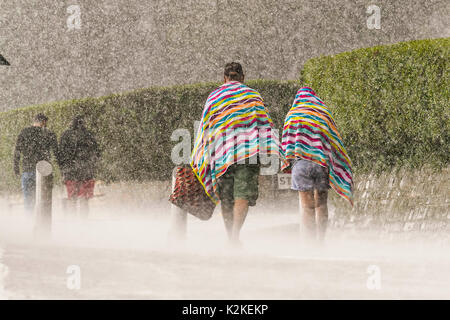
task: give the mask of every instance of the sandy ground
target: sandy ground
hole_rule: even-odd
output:
[[[4,211],[0,215],[0,297],[4,299],[423,299],[450,299],[450,248],[448,241],[428,240],[420,236],[406,239],[394,236],[380,237],[379,232],[330,230],[325,246],[312,248],[304,246],[299,235],[298,215],[281,213],[263,214],[251,211],[242,232],[243,247],[238,250],[228,247],[221,218],[218,214],[205,223],[190,217],[187,240],[176,243],[167,240],[170,225],[169,212],[157,212],[153,209],[145,214],[130,211],[129,216],[115,215],[114,210],[94,211],[87,221],[55,215],[51,241],[40,241],[32,235],[33,220],[23,215]],[[73,279],[79,279],[80,288],[72,287]]]

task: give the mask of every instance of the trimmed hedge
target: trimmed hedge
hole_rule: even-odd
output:
[[[330,56],[319,57],[307,61],[301,73],[301,81],[314,89],[317,93],[333,111],[339,129],[354,165],[359,171],[371,168],[381,170],[399,166],[418,167],[427,164],[435,168],[446,167],[449,163],[450,145],[449,62],[450,38],[442,39],[414,41],[400,43],[393,45],[372,47]]]
[[[154,87],[105,97],[66,101],[18,109],[0,113],[0,192],[18,190],[20,186],[19,181],[13,174],[13,150],[17,136],[22,128],[30,125],[35,114],[43,111],[49,118],[48,127],[59,136],[69,125],[73,117],[79,113],[85,115],[88,127],[95,133],[103,152],[99,178],[107,182],[122,180],[158,180],[169,179],[174,166],[170,157],[173,146],[177,143],[170,140],[172,132],[179,128],[189,129],[193,139],[194,120],[200,120],[204,104],[209,93],[217,87],[219,83],[202,84],[165,87]],[[276,125],[281,128],[286,114],[291,105],[296,92],[299,86],[299,82],[289,81],[254,80],[245,83],[260,92]]]

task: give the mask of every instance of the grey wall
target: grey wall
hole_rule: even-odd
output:
[[[90,96],[96,96],[154,85],[167,85],[220,80],[223,64],[234,59],[242,62],[249,78],[296,79],[302,65],[308,58],[351,50],[356,48],[416,39],[450,37],[449,20],[450,6],[447,0],[250,0],[146,0],[75,0],[67,1],[45,0],[0,0],[0,53],[12,63],[11,67],[0,66],[0,111],[38,103]],[[381,6],[381,30],[369,30],[366,25],[367,15],[366,10],[369,3]],[[82,24],[80,30],[68,30],[66,22],[69,15],[66,11],[70,4],[80,4]]]

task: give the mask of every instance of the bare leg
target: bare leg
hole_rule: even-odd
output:
[[[77,200],[79,200],[75,197],[70,198],[72,199],[67,199],[66,204],[66,211],[65,213],[66,217],[72,218],[70,219],[76,218],[77,208]]]
[[[233,217],[233,225],[231,237],[232,242],[237,243],[239,243],[240,231],[243,225],[247,215],[249,206],[248,204],[248,200],[242,199],[235,199]]]
[[[83,219],[87,219],[89,215],[89,208],[88,199],[84,197],[81,197],[80,200],[80,217]]]
[[[184,211],[180,208],[172,204],[171,205],[171,226],[169,232],[169,240],[171,241],[175,241],[182,240],[186,239],[187,229],[187,212]]]
[[[222,215],[227,233],[229,239],[231,240],[232,236],[233,222],[233,205],[234,204],[230,203],[221,202]]]
[[[169,241],[173,242],[186,239],[187,229],[187,212],[183,211],[182,209],[178,207],[171,203],[171,226],[169,232]],[[175,189],[176,183],[176,173],[179,167],[174,167],[172,174],[172,193]]]
[[[69,216],[71,220],[77,218],[78,191],[78,187],[74,183],[73,181],[69,182],[70,181],[66,181],[67,193],[68,198],[66,204],[66,217]]]
[[[321,244],[324,240],[325,235],[328,223],[328,212],[327,203],[328,191],[326,190],[323,191],[315,190],[315,194],[314,198],[315,202],[315,212],[317,224],[318,239]]]
[[[303,233],[307,240],[311,241],[316,239],[316,227],[315,214],[314,191],[300,191],[299,196],[301,201],[302,211],[302,219]]]

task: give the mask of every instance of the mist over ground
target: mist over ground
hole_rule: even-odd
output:
[[[9,199],[0,201],[0,234],[1,262],[0,295],[6,299],[348,299],[450,299],[450,276],[448,272],[450,265],[450,238],[447,232],[386,232],[381,229],[342,228],[331,223],[324,246],[308,246],[300,235],[300,211],[295,204],[276,211],[265,209],[263,204],[251,209],[242,232],[243,248],[237,249],[229,246],[219,209],[209,221],[202,221],[189,216],[187,238],[182,241],[172,241],[169,235],[172,223],[169,204],[156,200],[147,201],[146,207],[139,205],[140,200],[110,206],[105,198],[97,197],[92,200],[90,217],[86,220],[65,215],[59,192],[55,190],[52,241],[41,241],[33,235],[33,218],[23,213],[20,204]],[[81,278],[80,289],[74,290],[67,286],[73,266],[79,267]],[[331,222],[336,218],[335,208],[330,209]],[[373,284],[371,278],[380,275],[380,281]]]

